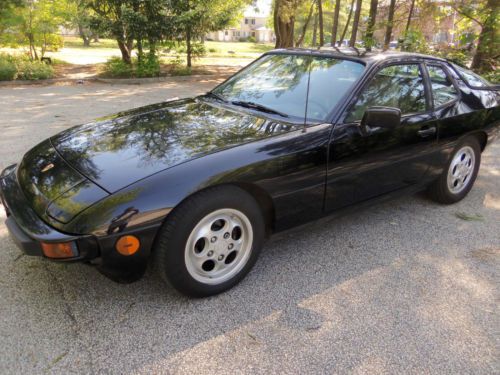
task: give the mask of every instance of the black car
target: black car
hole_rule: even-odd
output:
[[[224,291],[242,279],[255,263],[265,238],[272,233],[341,210],[358,202],[367,202],[396,193],[426,190],[440,203],[454,203],[465,197],[472,187],[478,173],[482,151],[499,133],[499,91],[479,76],[446,60],[422,55],[392,52],[363,54],[352,50],[327,49],[315,50],[292,49],[270,51],[204,96],[156,104],[122,113],[64,131],[31,149],[19,164],[8,167],[1,173],[0,194],[7,213],[6,224],[14,240],[25,253],[64,262],[80,261],[95,265],[101,272],[117,281],[134,281],[142,276],[151,257],[163,278],[179,291],[194,296],[206,296]]]

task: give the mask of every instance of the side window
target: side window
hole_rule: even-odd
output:
[[[490,85],[486,80],[478,75],[467,69],[461,67],[455,64],[453,64],[453,66],[459,73],[463,78],[469,86],[476,87],[486,87]]]
[[[426,111],[426,103],[424,82],[420,68],[418,64],[404,64],[400,65],[393,65],[383,68],[375,75],[361,94],[358,100],[350,110],[346,118],[347,123],[361,120],[366,109],[373,106],[383,106],[399,108],[403,115],[422,112]]]
[[[433,97],[434,107],[438,107],[449,102],[454,100],[458,97],[458,93],[453,84],[451,80],[441,66],[427,66],[429,74]]]

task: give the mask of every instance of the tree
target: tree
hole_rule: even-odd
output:
[[[371,51],[372,47],[375,45],[374,34],[376,21],[378,2],[378,0],[371,0],[370,5],[369,15],[365,38],[364,37],[366,49],[367,51]]]
[[[388,50],[391,40],[394,21],[394,16],[395,10],[396,0],[391,0],[390,3],[388,13],[388,17],[385,35],[384,42],[384,50]]]
[[[273,20],[276,39],[275,48],[286,48],[293,47],[295,20],[295,13],[302,0],[274,0]]]
[[[116,40],[122,56],[122,60],[127,63],[131,64],[134,37],[131,29],[124,18],[124,14],[131,5],[130,1],[124,0],[87,0],[87,6],[92,9],[95,15],[92,19],[91,24],[92,29],[101,32],[108,33],[113,36]]]
[[[82,38],[83,44],[84,46],[88,47],[94,34],[91,29],[91,11],[89,8],[86,0],[71,0],[71,5],[72,9],[71,16],[71,22],[72,26],[77,28],[79,36]]]
[[[209,32],[223,29],[232,23],[241,12],[246,5],[250,4],[250,0],[213,0],[209,1],[203,0],[172,0],[171,4],[174,16],[173,22],[178,33],[182,34],[186,43],[187,57],[187,66],[192,67],[193,45],[193,40],[201,39]],[[293,44],[293,38],[291,42]]]
[[[58,34],[58,28],[65,23],[68,17],[68,3],[64,0],[24,0],[26,1],[11,2],[0,11],[3,17],[0,21],[0,35],[3,41],[12,44],[28,45],[30,59],[37,60],[43,57],[48,49],[56,49],[62,46],[62,39]]]
[[[342,45],[344,40],[351,20],[354,7],[354,4],[355,0],[352,0],[351,3],[348,17],[343,31],[340,40]]]
[[[409,11],[406,25],[405,30],[405,35],[407,34],[410,28],[411,20],[413,16],[413,13],[415,4],[415,0],[411,0],[410,4],[410,8]]]
[[[362,0],[356,0],[356,7],[355,11],[353,24],[352,28],[351,37],[349,42],[349,46],[351,47],[355,47],[355,45],[358,29],[360,16],[361,12]]]
[[[320,47],[324,45],[324,36],[323,17],[323,13],[322,0],[317,0],[318,12],[319,32],[319,43]]]
[[[315,1],[312,1],[308,15],[303,25],[301,34],[299,38],[295,43],[295,46],[299,47],[300,46],[301,46],[304,40],[307,30],[309,24],[314,10],[315,5]]]
[[[336,45],[337,39],[336,41],[337,36],[339,21],[340,6],[341,0],[336,0],[333,18],[332,32],[331,39],[331,45],[334,46]]]
[[[480,73],[491,72],[498,64],[500,55],[498,51],[499,35],[498,29],[500,6],[499,0],[487,0],[482,4],[478,4],[478,1],[469,1],[461,0],[453,4],[454,9],[463,16],[473,21],[480,26],[481,30],[478,39],[477,47],[472,60],[471,68]]]

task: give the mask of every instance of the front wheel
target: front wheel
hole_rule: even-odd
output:
[[[440,203],[449,204],[457,202],[464,198],[472,188],[479,170],[481,158],[481,150],[478,140],[474,137],[467,137],[459,143],[455,149],[451,158],[442,174],[429,188],[429,193],[432,199]]]
[[[209,189],[194,195],[181,204],[173,211],[160,231],[155,250],[157,268],[164,279],[177,290],[187,295],[201,297],[220,293],[230,288],[240,281],[249,271],[255,262],[262,246],[265,232],[264,219],[258,205],[251,195],[236,187],[227,186]]]

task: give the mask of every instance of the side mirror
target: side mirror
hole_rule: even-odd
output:
[[[393,129],[400,125],[401,119],[401,110],[397,108],[391,107],[381,107],[371,107],[366,110],[362,119],[361,124],[364,128],[368,127],[373,128],[379,127],[380,128]]]

